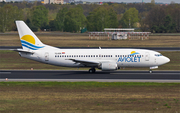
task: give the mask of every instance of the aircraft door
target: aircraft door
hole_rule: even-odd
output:
[[[102,58],[102,55],[100,53],[97,58],[99,60],[103,59]]]
[[[150,57],[150,56],[149,52],[146,52],[145,55],[145,61],[149,61]]]
[[[49,61],[49,53],[47,51],[45,54],[45,61]]]

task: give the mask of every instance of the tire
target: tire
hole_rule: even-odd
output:
[[[95,73],[96,71],[96,69],[94,68],[90,69],[89,68],[89,73]]]
[[[89,73],[93,73],[93,70],[91,69],[89,69]]]
[[[151,73],[152,73],[152,70],[148,71]]]

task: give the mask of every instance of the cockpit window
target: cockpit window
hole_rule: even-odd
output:
[[[161,54],[155,54],[155,56],[159,56],[158,57],[163,55]]]

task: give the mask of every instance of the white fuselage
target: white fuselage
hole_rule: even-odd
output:
[[[77,63],[69,59],[73,59],[86,61],[99,62],[99,64],[101,63],[112,62],[116,63],[118,67],[152,67],[162,65],[170,61],[168,57],[163,56],[159,53],[155,51],[142,49],[61,49],[49,46],[44,47],[44,48],[37,50],[34,51],[34,54],[28,53],[20,53],[21,56],[27,58],[41,62],[54,65],[68,67],[97,67],[99,66],[93,64],[85,65],[81,64],[83,63]],[[129,54],[133,51],[139,52],[137,53],[139,54],[133,55]]]

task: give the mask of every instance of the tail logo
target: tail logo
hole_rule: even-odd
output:
[[[22,46],[23,46],[30,49],[35,50],[37,50],[44,47],[45,46],[37,46],[35,45],[36,41],[35,41],[34,37],[33,37],[30,35],[25,35],[21,38],[21,42]]]

